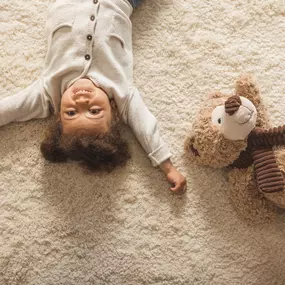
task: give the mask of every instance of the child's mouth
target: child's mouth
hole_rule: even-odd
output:
[[[81,89],[77,91],[73,94],[77,95],[88,94],[92,92],[88,90],[83,90]]]

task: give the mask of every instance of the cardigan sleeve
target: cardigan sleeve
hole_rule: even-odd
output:
[[[153,166],[157,166],[172,156],[170,152],[167,144],[163,140],[161,136],[157,125],[157,121],[153,114],[150,112],[143,100],[138,90],[134,86],[130,91],[130,97],[125,108],[123,112],[123,120],[130,126],[136,137],[152,162]]]
[[[18,93],[14,95],[6,97],[0,100],[0,126],[2,126],[12,122],[16,122],[27,121],[34,118],[44,118],[48,117],[50,113],[49,102],[48,96],[46,94],[43,85],[42,79],[41,78],[35,82]]]

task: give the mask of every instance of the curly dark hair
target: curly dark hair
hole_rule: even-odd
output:
[[[113,121],[109,131],[107,133],[95,135],[68,135],[63,133],[61,122],[55,118],[52,123],[46,136],[40,147],[41,152],[44,158],[49,161],[54,163],[61,162],[67,162],[68,160],[81,161],[83,166],[87,167],[90,171],[96,171],[101,170],[110,172],[117,166],[125,164],[127,160],[131,157],[129,151],[126,141],[121,138],[118,121]]]

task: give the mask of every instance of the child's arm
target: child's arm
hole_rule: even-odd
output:
[[[130,125],[136,137],[148,155],[152,162],[155,167],[159,165],[167,177],[169,182],[175,186],[171,188],[171,190],[178,193],[184,192],[186,186],[186,182],[185,177],[180,174],[172,164],[170,160],[171,154],[169,150],[168,145],[164,142],[159,133],[157,125],[157,120],[153,115],[148,109],[136,88],[132,88],[131,93],[132,93],[129,101],[123,113],[123,117],[125,122]]]
[[[8,96],[0,100],[0,126],[6,125],[11,122],[15,122],[26,121],[35,118],[47,118],[50,112],[49,109],[49,101],[45,93],[41,78],[23,90],[16,94],[11,96]]]

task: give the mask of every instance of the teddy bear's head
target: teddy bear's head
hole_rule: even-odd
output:
[[[256,122],[257,112],[255,107],[251,101],[243,97],[225,95],[219,92],[215,92],[208,97],[205,101],[197,116],[192,128],[191,134],[187,138],[185,142],[185,150],[188,157],[198,164],[215,167],[224,167],[230,165],[239,157],[241,152],[247,148],[247,137],[255,126]]]

